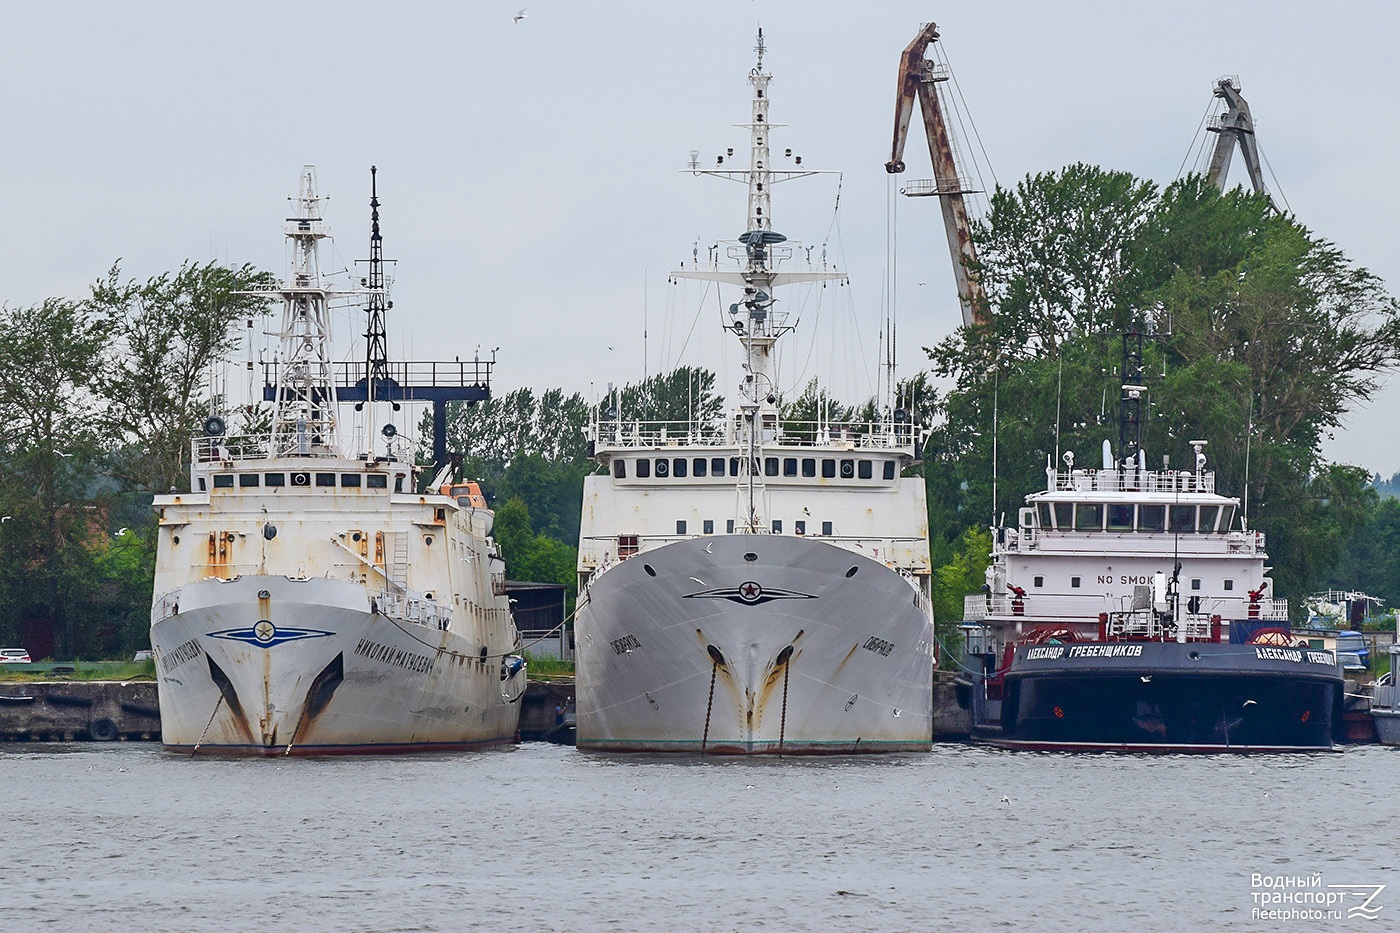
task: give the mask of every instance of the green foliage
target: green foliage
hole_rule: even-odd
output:
[[[1207,438],[1219,490],[1247,498],[1250,524],[1268,531],[1278,590],[1298,595],[1318,587],[1371,507],[1360,471],[1322,462],[1320,444],[1348,408],[1374,395],[1380,373],[1400,358],[1400,307],[1378,278],[1290,219],[1273,213],[1265,198],[1237,190],[1224,194],[1195,176],[1161,190],[1124,174],[1078,165],[995,192],[987,220],[974,228],[983,280],[993,301],[989,328],[962,330],[929,351],[937,374],[953,380],[927,451],[931,532],[951,542],[969,525],[997,521],[1043,482],[1043,468],[1066,450],[1075,451],[1081,465],[1096,466],[1104,439],[1118,446],[1118,406],[1123,365],[1122,334],[1135,319],[1148,329],[1142,365],[1147,384],[1143,448],[1176,464],[1191,463],[1190,440]]]
[[[510,580],[563,584],[566,588],[566,597],[571,600],[577,591],[577,549],[545,534],[538,534],[533,531],[529,508],[520,498],[511,498],[495,510],[494,535],[506,562]]]
[[[936,634],[943,648],[940,658],[944,660],[961,656],[962,638],[959,626],[964,616],[964,596],[977,592],[985,586],[985,573],[989,565],[992,540],[990,530],[969,526],[958,539],[956,549],[942,562],[936,563],[932,584]]]
[[[104,400],[102,425],[119,454],[111,459],[112,473],[134,488],[156,491],[188,487],[189,438],[220,401],[212,397],[209,376],[213,363],[225,358],[237,346],[238,336],[233,324],[268,314],[269,298],[246,291],[275,287],[275,278],[248,265],[232,270],[210,262],[202,265],[186,262],[176,272],[159,275],[143,283],[123,282],[117,265],[93,285],[90,306],[103,320],[111,339],[100,372],[99,388]]]

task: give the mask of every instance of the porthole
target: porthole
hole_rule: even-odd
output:
[[[643,567],[645,571],[648,575],[654,577],[658,575],[652,566],[648,564],[644,564]]]
[[[756,562],[758,558],[757,554],[753,552],[746,552],[744,555],[744,560],[747,562]]]
[[[852,577],[858,572],[859,568],[858,566],[853,566],[846,572],[845,576],[848,578]]]
[[[178,535],[172,535],[172,544],[177,545],[180,543],[180,539]]]
[[[434,540],[433,536],[429,535],[424,537],[424,544],[428,546],[432,545]]]

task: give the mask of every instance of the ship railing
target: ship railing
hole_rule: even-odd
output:
[[[452,614],[451,609],[425,599],[388,590],[381,590],[373,595],[379,611],[393,618],[422,625],[439,630],[446,630],[450,625]]]
[[[904,449],[914,453],[916,438],[915,430],[909,422],[865,422],[835,423],[792,421],[778,421],[774,419],[764,425],[760,446],[765,450],[794,448],[879,449]],[[591,428],[596,447],[639,448],[738,446],[741,435],[741,420],[728,418],[710,422],[682,421],[596,420]]]
[[[202,436],[193,438],[191,444],[192,459],[194,464],[266,459],[271,456],[302,457],[340,457],[345,456],[338,447],[314,435],[300,437],[294,433],[282,434],[275,439],[271,433],[263,434],[226,435],[214,437]]]
[[[1110,469],[1075,469],[1053,471],[1049,491],[1122,492],[1215,493],[1215,475],[1213,471],[1145,471]]]
[[[178,614],[181,591],[177,589],[153,599],[151,617],[152,624],[159,622]]]
[[[1160,615],[1151,611],[1143,610],[1110,614],[1105,634],[1111,639],[1152,640],[1175,640],[1178,635],[1177,629],[1165,623]],[[1187,642],[1211,642],[1219,635],[1210,616],[1199,614],[1189,614],[1181,621],[1181,630]]]
[[[1103,596],[1076,596],[1030,593],[1018,598],[1014,593],[983,593],[964,596],[964,621],[977,621],[992,617],[1032,617],[1036,619],[1077,619],[1093,618],[1103,611],[1113,615],[1122,614],[1122,610],[1106,602]],[[1261,599],[1255,604],[1239,597],[1228,601],[1216,600],[1206,601],[1201,613],[1187,615],[1191,617],[1198,615],[1208,621],[1212,615],[1219,615],[1225,620],[1254,620],[1288,623],[1288,601],[1284,599]]]
[[[799,536],[785,532],[788,537],[812,538],[840,546],[878,561],[901,572],[909,571],[915,574],[929,572],[929,560],[926,539],[918,536],[878,538],[865,536],[829,535],[810,533]],[[711,537],[707,535],[644,534],[640,535],[624,535],[625,545],[620,545],[619,536],[590,536],[581,539],[579,553],[579,570],[596,574],[638,554],[680,541]],[[751,533],[759,535],[770,535],[768,530],[759,530]]]

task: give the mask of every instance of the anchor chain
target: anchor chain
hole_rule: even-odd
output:
[[[780,722],[780,738],[778,748],[778,756],[782,757],[784,748],[785,738],[785,726],[788,695],[788,688],[790,673],[790,664],[784,663],[784,680],[782,710]]]
[[[194,757],[203,741],[219,710],[224,701],[224,695],[221,689],[215,706],[210,718],[199,738],[192,749],[190,757]]]
[[[709,689],[709,696],[708,701],[701,747],[700,752],[705,755],[707,743],[712,711],[714,691],[717,674],[718,660],[712,660],[712,674]]]

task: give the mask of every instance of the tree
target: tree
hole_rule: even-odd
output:
[[[112,340],[103,362],[99,387],[106,403],[103,410],[104,425],[122,451],[111,463],[114,474],[137,488],[156,491],[188,487],[189,442],[202,421],[220,405],[209,378],[214,365],[225,360],[239,342],[234,324],[264,316],[269,312],[269,297],[248,292],[275,288],[275,277],[246,264],[233,270],[210,262],[202,265],[186,262],[175,272],[155,276],[143,284],[132,281],[123,282],[118,264],[92,286],[90,307],[104,319]]]
[[[97,376],[109,333],[103,323],[82,303],[49,298],[37,306],[0,309],[0,456],[6,480],[0,487],[0,504],[7,518],[0,525],[0,581],[5,596],[0,614],[0,627],[15,635],[23,619],[52,639],[57,657],[70,657],[74,647],[73,597],[81,591],[82,569],[91,563],[90,538],[101,533],[83,506],[91,495],[91,464],[102,440],[95,428],[102,410]]]
[[[1353,532],[1365,513],[1354,473],[1324,464],[1319,445],[1347,408],[1374,395],[1379,373],[1400,358],[1400,308],[1375,275],[1352,264],[1336,247],[1271,211],[1265,198],[1238,190],[1223,195],[1199,177],[1188,178],[1159,193],[1151,183],[1080,165],[1026,179],[1013,191],[997,190],[988,219],[974,228],[983,279],[995,304],[988,328],[965,328],[929,351],[936,374],[954,380],[940,404],[944,417],[928,448],[932,532],[950,540],[1039,485],[1046,460],[1073,449],[1093,465],[1102,440],[1115,440],[1124,355],[1121,335],[1135,325],[1149,334],[1142,353],[1148,386],[1144,446],[1179,463],[1190,463],[1192,439],[1217,439],[1210,452],[1220,489],[1247,496],[1251,523],[1272,533],[1270,543],[1280,588],[1311,590],[1327,575],[1340,536]]]

